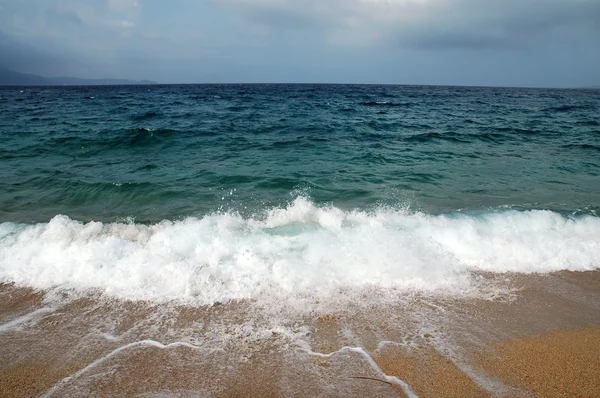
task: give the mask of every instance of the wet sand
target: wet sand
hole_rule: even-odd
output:
[[[480,361],[481,365],[489,374],[499,378],[510,384],[532,392],[541,397],[600,397],[600,327],[592,327],[583,330],[567,331],[531,336],[520,339],[510,340],[494,346],[492,351],[481,357]]]
[[[600,271],[580,273],[563,272],[550,275],[482,275],[490,281],[512,289],[510,296],[463,299],[411,295],[399,303],[327,309],[318,305],[301,313],[261,307],[258,302],[239,302],[197,308],[180,305],[117,301],[96,295],[81,296],[70,292],[38,292],[9,285],[0,285],[0,396],[22,397],[41,396],[144,396],[277,397],[360,396],[389,397],[408,396],[431,397],[524,397],[600,397]]]

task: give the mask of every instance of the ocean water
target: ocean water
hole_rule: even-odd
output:
[[[481,273],[546,273],[563,270],[594,270],[600,266],[600,90],[583,90],[347,85],[188,85],[174,86],[0,88],[0,281],[42,289],[67,288],[79,291],[97,291],[112,297],[208,305],[238,299],[322,297],[337,300],[375,290],[376,297],[409,293],[463,295],[487,294],[494,289],[481,281]]]

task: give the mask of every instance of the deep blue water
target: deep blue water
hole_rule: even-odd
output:
[[[347,85],[186,85],[164,86],[0,88],[0,221],[31,223],[47,221],[59,213],[78,220],[117,221],[129,217],[143,223],[202,216],[220,211],[234,211],[246,217],[288,204],[300,195],[310,199],[316,206],[332,206],[342,209],[407,208],[433,214],[458,211],[477,212],[499,209],[548,209],[564,214],[596,214],[600,209],[600,90],[583,90]]]

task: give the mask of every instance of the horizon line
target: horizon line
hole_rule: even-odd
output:
[[[600,85],[578,86],[525,86],[481,85],[459,84],[437,84],[415,83],[360,83],[338,82],[232,82],[174,83],[162,83],[146,79],[108,78],[83,78],[62,76],[60,77],[44,77],[49,79],[64,78],[69,78],[94,81],[97,80],[123,80],[133,82],[128,84],[58,84],[26,85],[14,84],[4,85],[0,84],[0,88],[19,87],[37,87],[41,88],[46,87],[111,87],[134,86],[171,86],[214,85],[304,85],[308,86],[310,85],[349,86],[396,86],[419,87],[447,87],[480,88],[496,88],[519,89],[555,89],[559,90],[564,89],[600,89]],[[142,83],[146,81],[151,83]]]

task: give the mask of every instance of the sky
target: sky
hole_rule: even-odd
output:
[[[275,82],[294,83],[358,83],[570,87],[600,85],[600,0],[130,0],[0,0],[0,65],[19,71],[49,76],[71,76],[87,78],[106,78],[150,79],[163,83]]]

